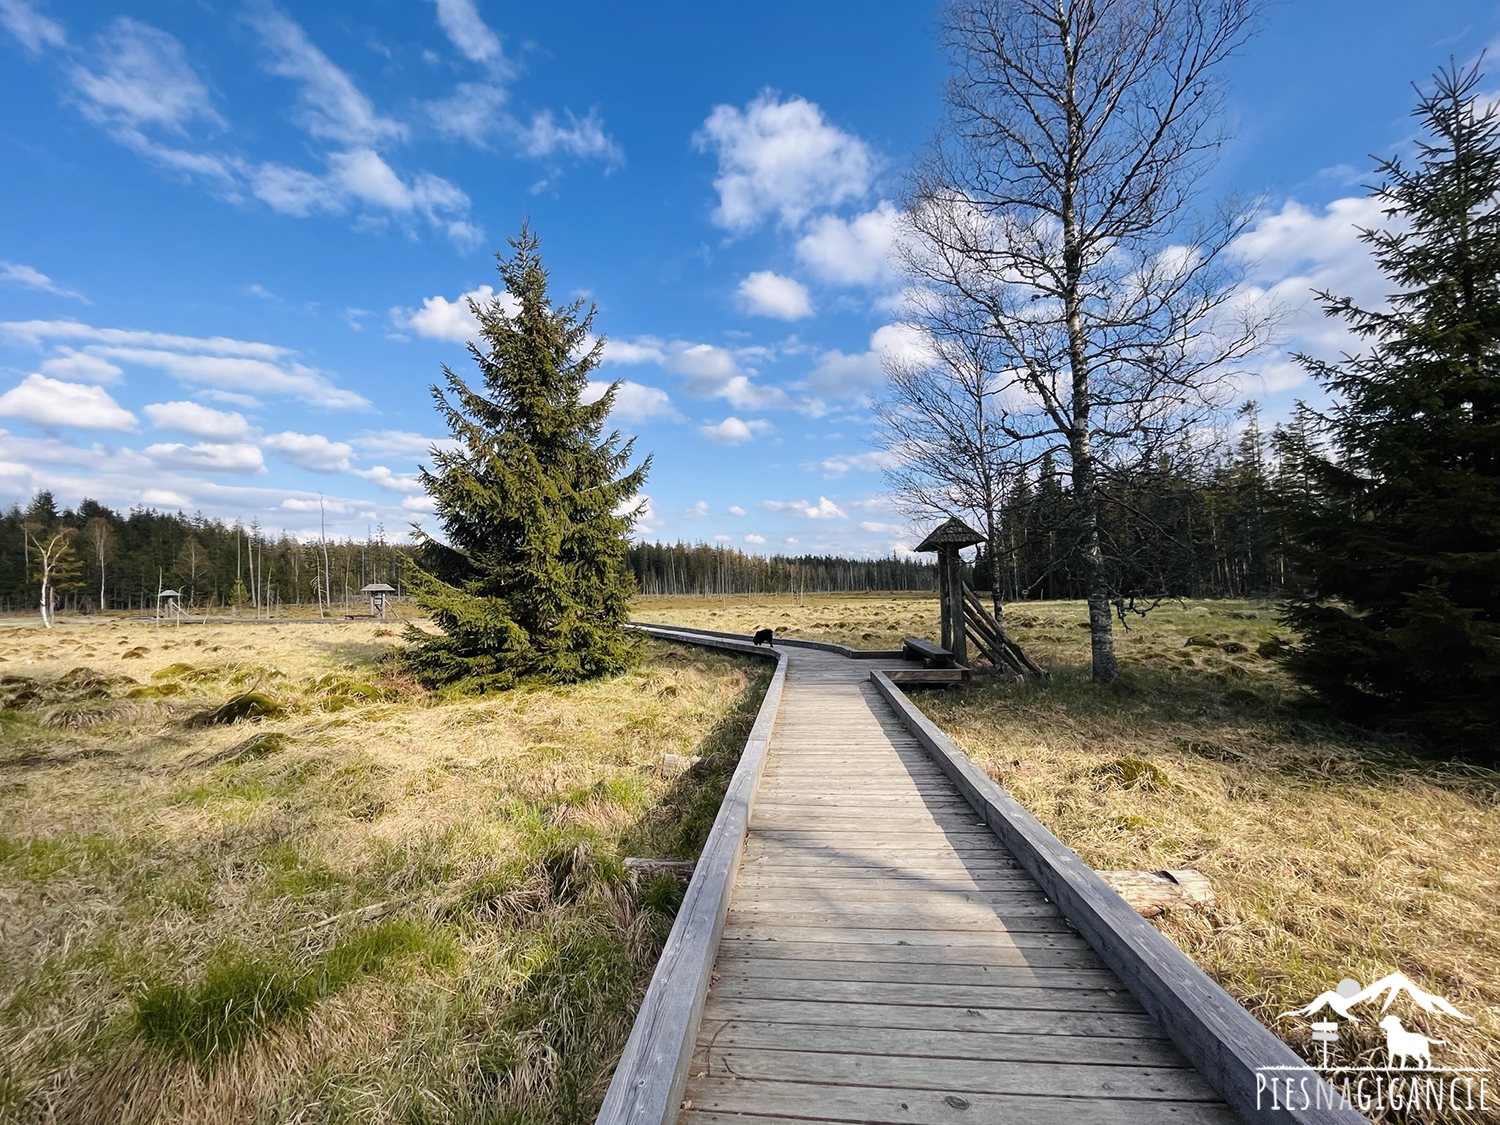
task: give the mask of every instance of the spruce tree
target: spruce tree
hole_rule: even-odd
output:
[[[1320,418],[1320,442],[1298,441],[1298,469],[1307,486],[1291,498],[1291,518],[1298,545],[1294,560],[1304,585],[1287,606],[1287,619],[1303,636],[1288,664],[1308,685],[1361,718],[1381,713],[1452,745],[1494,754],[1500,731],[1500,205],[1500,119],[1479,96],[1477,69],[1442,71],[1415,111],[1426,133],[1411,165],[1395,158],[1379,164],[1383,183],[1375,191],[1393,222],[1386,230],[1362,232],[1376,262],[1397,290],[1385,312],[1358,308],[1351,299],[1320,294],[1328,315],[1343,318],[1366,345],[1364,353],[1335,362],[1299,357],[1330,393],[1333,406]]]
[[[443,385],[431,390],[458,448],[433,450],[433,468],[421,471],[422,484],[433,499],[445,543],[418,531],[420,563],[409,567],[406,584],[443,633],[439,637],[412,628],[405,662],[423,681],[463,693],[502,689],[521,681],[570,682],[616,672],[629,665],[633,645],[623,629],[635,583],[627,564],[628,536],[637,514],[628,507],[643,485],[651,458],[630,469],[634,441],[603,431],[618,384],[592,403],[583,402],[590,374],[601,361],[603,342],[590,335],[596,309],[580,300],[554,307],[534,234],[524,225],[508,258],[496,255],[505,291],[515,303],[509,312],[504,294],[484,305],[470,303],[479,323],[480,343],[468,346],[484,384],[477,390],[445,365]]]

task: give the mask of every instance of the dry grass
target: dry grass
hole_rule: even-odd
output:
[[[767,678],[760,665],[650,644],[636,670],[605,682],[446,703],[383,671],[395,634],[378,623],[161,628],[103,618],[63,623],[52,635],[14,618],[0,623],[0,1119],[32,1122],[283,1121],[561,1122],[590,1121],[681,892],[668,882],[631,891],[620,868],[624,855],[693,856],[707,832]],[[664,753],[705,756],[708,768],[687,773],[662,765]]]
[[[1410,746],[1337,723],[1303,697],[1268,657],[1287,635],[1267,602],[1211,602],[1161,608],[1116,637],[1124,671],[1118,685],[1104,689],[1089,683],[1086,614],[1079,603],[1028,603],[1010,607],[1008,621],[1018,641],[1053,674],[1050,684],[1017,686],[983,678],[963,691],[918,693],[919,704],[982,765],[1084,859],[1097,868],[1198,868],[1211,878],[1219,900],[1212,913],[1168,915],[1159,926],[1201,966],[1292,1045],[1308,1053],[1306,1021],[1276,1019],[1349,975],[1366,983],[1396,969],[1476,1018],[1472,1025],[1399,1011],[1408,1025],[1451,1042],[1440,1050],[1440,1065],[1500,1067],[1500,774],[1417,757]],[[649,599],[639,610],[643,618],[737,630],[769,626],[790,634],[880,648],[903,635],[937,636],[936,599],[852,596],[717,602]],[[1383,1035],[1367,1021],[1352,1036],[1368,1063],[1384,1064]],[[1477,1111],[1450,1112],[1429,1120],[1480,1121]]]

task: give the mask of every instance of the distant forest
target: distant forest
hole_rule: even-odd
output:
[[[402,563],[412,548],[389,542],[384,527],[373,526],[365,537],[307,541],[259,525],[135,507],[124,515],[88,499],[74,510],[60,509],[51,493],[41,491],[26,507],[14,506],[0,520],[0,612],[34,608],[39,598],[38,574],[22,528],[69,534],[69,550],[55,574],[58,604],[65,613],[98,608],[151,610],[162,587],[181,590],[185,604],[205,608],[236,605],[248,612],[271,613],[280,605],[327,605],[330,611],[362,610],[361,586],[381,581],[403,590]],[[1120,588],[1165,597],[1242,596],[1277,592],[1288,578],[1282,500],[1302,487],[1278,448],[1301,437],[1296,422],[1267,439],[1251,415],[1235,445],[1190,472],[1165,464],[1111,480],[1103,512],[1108,556]],[[752,555],[727,546],[681,543],[636,543],[628,559],[642,593],[690,596],[936,589],[935,570],[928,558]],[[1005,601],[1083,597],[1084,589],[1072,500],[1066,479],[1044,462],[1034,479],[1021,482],[1009,493],[1001,515],[1002,549],[994,566],[981,550],[970,573],[975,586],[988,590],[993,576]]]

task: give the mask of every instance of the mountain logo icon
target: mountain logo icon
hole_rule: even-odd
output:
[[[1398,971],[1385,976],[1364,987],[1350,977],[1342,980],[1335,989],[1323,992],[1307,1005],[1281,1014],[1278,1019],[1296,1016],[1312,1019],[1313,1039],[1323,1048],[1323,1069],[1329,1069],[1329,1047],[1338,1040],[1339,1024],[1328,1015],[1359,1024],[1360,1018],[1353,1008],[1383,1000],[1378,1010],[1383,1016],[1377,1025],[1386,1032],[1387,1070],[1407,1069],[1411,1064],[1421,1068],[1432,1068],[1431,1044],[1446,1044],[1445,1040],[1430,1038],[1405,1029],[1396,1014],[1385,1015],[1396,1000],[1404,995],[1412,1005],[1424,1012],[1468,1021],[1472,1019],[1442,997],[1426,991]]]

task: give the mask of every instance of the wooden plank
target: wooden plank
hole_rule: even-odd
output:
[[[1250,1121],[1295,1121],[1302,1125],[1355,1125],[1366,1120],[1352,1109],[1314,1097],[1307,1108],[1273,1111],[1263,1104],[1265,1068],[1306,1068],[1305,1063],[1119,896],[1104,881],[981,770],[880,672],[871,675],[880,692],[931,752],[961,792],[986,819],[1005,844],[1139,1000],[1156,1017],[1186,1056],[1239,1113]]]
[[[962,1095],[932,1091],[894,1090],[876,1087],[708,1078],[693,1080],[692,1108],[701,1113],[756,1113],[804,1118],[810,1113],[834,1120],[882,1125],[976,1125],[987,1122],[1025,1122],[1029,1125],[1215,1125],[1240,1125],[1238,1118],[1223,1104],[1105,1098],[1083,1098],[969,1093]]]
[[[1037,945],[1070,947],[1081,939],[1071,928],[1034,929],[1015,927],[933,930],[893,928],[875,924],[864,926],[852,924],[793,924],[779,918],[768,920],[731,915],[726,922],[723,937],[771,941],[802,942],[825,942],[936,947],[967,945],[992,948],[999,944],[1015,948],[1026,948]]]
[[[768,958],[728,955],[721,949],[715,968],[721,979],[733,976],[795,980],[830,980],[953,985],[977,988],[1000,987],[1033,987],[1123,991],[1123,987],[1110,970],[1048,967],[1037,967],[1026,964],[993,965],[913,964],[861,960]]]
[[[786,1050],[719,1045],[697,1049],[691,1068],[695,1075],[707,1074],[707,1081],[729,1077],[742,1080],[784,1082],[816,1082],[846,1087],[877,1087],[905,1091],[935,1091],[983,1094],[1016,1094],[1063,1098],[1109,1098],[1158,1101],[1217,1102],[1219,1097],[1196,1072],[1188,1068],[1090,1064],[879,1055],[808,1050],[789,1033]],[[706,1083],[701,1077],[693,1079],[688,1092],[690,1097]]]
[[[1103,968],[1103,962],[1080,939],[1058,945],[967,945],[935,947],[928,945],[864,944],[837,941],[809,942],[739,939],[726,936],[720,939],[719,958],[768,960],[773,959],[851,962],[866,961],[896,965],[915,965],[1029,966],[1039,968]]]
[[[699,1044],[691,1074],[703,1068],[698,1060],[706,1043],[718,1048],[737,1047],[900,1056],[1044,1063],[1072,1063],[1186,1068],[1189,1064],[1166,1039],[1119,1038],[1057,1033],[997,1033],[967,1029],[959,1031],[882,1027],[849,1027],[836,1024],[803,1024],[763,1020],[722,1020],[707,1012],[700,1026]]]
[[[883,909],[874,911],[818,911],[742,909],[732,905],[729,918],[736,926],[770,924],[786,927],[809,928],[832,928],[879,925],[892,930],[962,932],[973,931],[1002,933],[1006,931],[1068,933],[1070,929],[1056,908],[1007,908],[1002,915],[993,911],[954,913],[933,917],[922,913]]]
[[[1162,1029],[1144,1012],[1027,1009],[990,1007],[976,1008],[813,1001],[801,999],[754,1000],[711,996],[704,1014],[700,1035],[711,1036],[714,1028],[730,1023],[764,1023],[774,1025],[813,1025],[852,1028],[1048,1036],[1079,1040],[1095,1037],[1152,1041],[1169,1044]]]
[[[721,977],[711,988],[713,996],[726,999],[774,999],[894,1005],[908,1004],[929,1007],[1032,1009],[1044,1011],[1102,1011],[1141,1012],[1139,1004],[1126,992],[1116,989],[1072,989],[1029,986],[979,988],[967,986],[858,981],[786,980],[779,978]]]
[[[1037,887],[1020,885],[997,891],[924,890],[915,886],[895,889],[878,888],[861,893],[835,888],[795,888],[751,889],[737,884],[732,900],[735,908],[747,910],[828,910],[890,913],[894,909],[940,911],[948,903],[993,908],[998,912],[1004,913],[1016,907],[1042,905],[1049,902]]]

